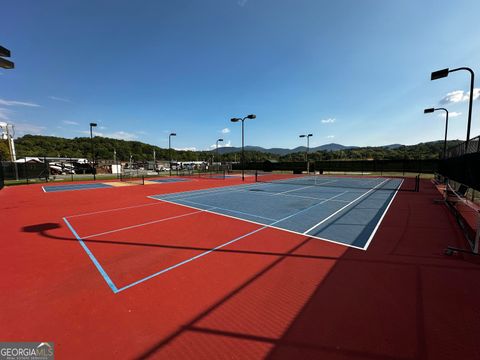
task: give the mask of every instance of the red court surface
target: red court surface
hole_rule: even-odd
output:
[[[480,359],[480,260],[468,255],[446,256],[442,252],[447,245],[466,247],[466,242],[453,217],[442,203],[434,201],[442,197],[429,181],[422,181],[420,193],[398,192],[367,251],[356,249],[270,228],[259,230],[259,225],[199,212],[146,198],[150,195],[240,184],[239,178],[52,193],[44,193],[39,185],[9,187],[0,191],[1,256],[0,309],[0,341],[53,341],[57,359],[396,359]],[[67,218],[119,291],[113,292],[63,218]],[[236,241],[210,252],[212,248],[241,237]],[[170,269],[153,277],[147,276]]]

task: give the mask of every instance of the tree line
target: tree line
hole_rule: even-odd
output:
[[[443,141],[434,141],[420,144],[393,148],[379,147],[363,147],[333,151],[319,151],[308,154],[309,160],[367,160],[430,159],[438,159],[441,155],[443,148]],[[70,139],[49,136],[33,135],[26,135],[15,140],[17,158],[28,156],[35,157],[61,157],[92,158],[92,141],[87,137],[81,137]],[[97,159],[112,160],[115,152],[117,161],[129,161],[131,156],[134,161],[152,161],[154,150],[157,160],[170,160],[170,154],[169,149],[162,148],[137,141],[130,141],[101,137],[94,137],[93,142]],[[214,151],[184,151],[171,149],[171,158],[178,161],[212,161],[233,162],[240,161],[241,153],[237,152],[222,154],[217,158]],[[305,152],[298,152],[285,155],[281,155],[256,151],[245,151],[245,162],[259,162],[267,160],[282,161],[305,161]],[[6,160],[10,158],[7,141],[3,139],[0,143],[0,160]],[[454,140],[448,142],[448,147],[458,145],[462,141]]]

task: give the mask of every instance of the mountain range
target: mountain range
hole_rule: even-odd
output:
[[[254,151],[279,155],[281,156],[301,152],[305,152],[307,148],[304,146],[297,147],[293,149],[281,148],[266,148],[255,146],[245,146],[245,151]],[[331,143],[309,148],[309,152],[326,151],[333,151],[354,149],[361,148],[357,146],[347,146],[335,143]],[[222,147],[218,149],[219,154],[225,154],[237,152],[241,151],[241,147]],[[380,146],[375,148],[396,149],[404,145],[398,144],[389,144],[391,145]]]

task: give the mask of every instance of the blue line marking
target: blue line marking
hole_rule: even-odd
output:
[[[63,219],[66,224],[70,230],[79,242],[92,261],[96,267],[113,292],[116,293],[119,291],[109,276],[103,268],[90,250],[76,232],[75,230],[65,217]]]
[[[195,256],[162,270],[158,272],[141,279],[130,284],[118,289],[118,292],[122,291],[139,284],[150,279],[174,269],[180,266],[202,257],[230,244],[240,240],[253,234],[267,228],[267,225],[257,229],[227,242]]]
[[[270,224],[262,226],[259,228],[236,238],[213,248],[212,249],[199,254],[193,257],[176,264],[146,277],[134,282],[119,289],[118,288],[118,292],[122,291],[139,284],[150,279],[174,269],[180,266],[202,257],[228,245],[238,241],[251,235],[267,228],[280,222],[288,219],[294,216],[302,213],[322,203],[317,203],[307,208],[290,215],[279,220],[275,221]]]

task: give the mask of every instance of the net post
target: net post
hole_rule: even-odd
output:
[[[44,168],[45,174],[45,182],[48,182],[49,176],[49,165],[47,163],[46,156],[44,156],[44,160],[45,170]]]
[[[25,157],[24,162],[24,172],[27,184],[29,184],[29,177],[27,165],[27,157]]]
[[[258,182],[258,170],[255,170],[255,182]]]
[[[142,178],[142,183],[140,184],[145,185],[145,176],[142,174],[141,180]]]

